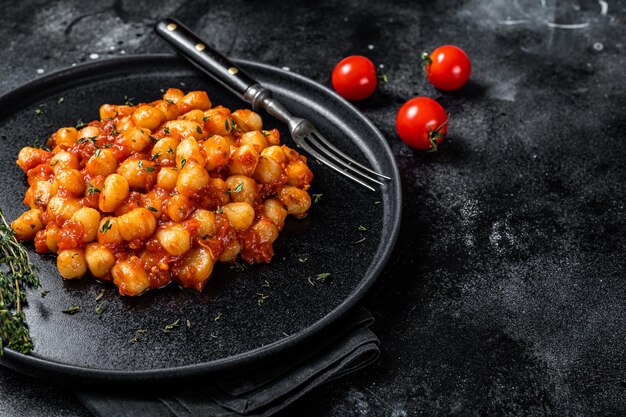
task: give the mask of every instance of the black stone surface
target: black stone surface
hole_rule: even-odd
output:
[[[315,6],[226,2],[207,4],[200,2],[101,1],[96,7],[77,0],[52,3],[29,1],[6,4],[0,17],[2,93],[37,76],[39,67],[47,72],[86,60],[96,52],[101,60],[109,55],[166,51],[149,29],[158,17],[173,14],[229,55],[286,67],[326,84],[334,63],[347,54],[365,54],[386,68],[390,81],[360,106],[389,139],[402,172],[405,198],[403,228],[394,256],[366,303],[378,321],[374,327],[382,341],[382,358],[374,366],[317,390],[285,412],[284,416],[527,415],[622,415],[626,407],[625,223],[626,83],[624,47],[626,10],[624,1],[478,0],[391,4],[371,1],[319,3]],[[68,390],[0,370],[0,416],[88,416]],[[397,139],[393,125],[396,110],[404,100],[419,94],[437,98],[451,114],[449,136],[436,155],[412,152]],[[473,82],[457,93],[439,93],[429,86],[420,72],[418,54],[446,42],[461,45],[473,59]]]

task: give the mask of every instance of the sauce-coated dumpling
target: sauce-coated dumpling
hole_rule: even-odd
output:
[[[174,281],[200,292],[211,275],[216,262],[234,262],[240,259],[248,263],[269,262],[273,255],[273,244],[284,224],[286,216],[304,217],[312,202],[307,190],[313,177],[304,156],[280,143],[279,130],[263,130],[262,118],[252,110],[242,109],[233,112],[222,106],[214,106],[206,92],[168,89],[160,100],[133,106],[105,104],[100,108],[100,119],[80,128],[62,127],[50,136],[47,145],[50,150],[26,147],[19,152],[17,163],[27,175],[29,187],[25,193],[24,204],[31,208],[11,223],[17,239],[34,240],[37,253],[56,252],[59,274],[66,279],[77,279],[88,273],[101,280],[113,282],[123,295],[137,295],[151,288],[159,288]]]

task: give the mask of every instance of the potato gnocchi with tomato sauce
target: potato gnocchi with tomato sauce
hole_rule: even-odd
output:
[[[48,149],[25,147],[19,152],[17,164],[27,175],[29,186],[23,202],[30,208],[11,224],[19,240],[33,240],[37,253],[57,253],[57,267],[63,279],[79,279],[88,273],[101,281],[112,281],[123,295],[136,296],[150,289],[163,287],[174,281],[187,288],[201,292],[210,277],[216,262],[231,263],[241,260],[249,264],[269,262],[273,256],[273,244],[289,215],[299,218],[305,217],[312,202],[308,190],[313,176],[303,155],[281,143],[278,129],[263,130],[261,117],[252,110],[242,109],[233,112],[222,106],[213,106],[205,91],[184,92],[170,87],[159,101],[134,105],[103,105],[100,109],[100,119],[80,128],[64,127],[52,134],[47,143]]]

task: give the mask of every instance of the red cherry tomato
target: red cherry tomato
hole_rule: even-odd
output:
[[[438,89],[446,91],[450,91],[458,89],[465,85],[469,79],[471,71],[471,63],[468,56],[461,48],[451,45],[445,45],[437,48],[429,55],[425,52],[422,56],[424,63],[425,72],[430,83]]]
[[[336,92],[343,97],[349,100],[356,101],[364,99],[368,97],[375,91],[377,84],[377,75],[375,66],[369,59],[363,56],[349,56],[340,61],[335,67],[332,73],[332,85]]]
[[[448,116],[442,106],[436,101],[430,98],[424,97],[416,97],[404,103],[397,113],[396,122],[396,128],[399,136],[406,144],[413,148],[433,151],[437,151],[437,144],[443,140],[448,128]]]

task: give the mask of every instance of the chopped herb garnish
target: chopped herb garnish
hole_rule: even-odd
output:
[[[56,166],[59,162],[58,158],[57,160],[56,160],[52,163],[48,165],[51,167],[52,167]]]
[[[76,129],[80,129],[88,125],[81,120],[83,119],[79,119],[76,124]]]
[[[130,107],[134,106],[134,102],[135,98],[133,97],[128,98],[130,97],[125,96],[125,103],[123,103],[127,106],[131,106]]]
[[[304,257],[306,258],[300,258],[297,260],[301,263],[303,263],[307,262],[308,258]]]
[[[377,72],[377,76],[379,80],[380,80],[384,83],[387,83],[388,81],[388,77],[387,75],[382,68],[379,68]]]
[[[314,199],[314,203],[318,203],[320,202],[323,195],[323,194],[319,193],[321,194],[312,194],[312,195]]]
[[[187,328],[190,328],[191,326],[191,321],[188,319],[187,318],[186,323]]]
[[[171,104],[175,104],[174,105],[176,104],[173,100],[169,99],[165,99],[165,101]]]
[[[246,270],[246,265],[243,263],[239,262],[235,262],[234,264],[230,266],[230,269],[234,270],[238,272],[241,272]]]
[[[104,234],[105,233],[109,230],[110,230],[112,226],[110,220],[111,219],[107,219],[103,224],[100,230],[100,233]]]
[[[111,132],[111,135],[118,135],[119,133],[116,128],[116,126],[113,126],[113,128]]]
[[[210,116],[205,116],[202,118],[203,122],[205,122],[209,120],[210,120]]]
[[[363,242],[367,239],[364,237],[363,238],[358,240],[358,241],[355,242],[355,244],[358,244]]]
[[[44,145],[44,139],[42,138],[36,138],[33,142],[32,147],[37,148],[42,148]]]
[[[324,273],[320,273],[315,276],[315,278],[317,281],[324,282],[331,276],[331,273],[325,272]]]
[[[104,301],[100,303],[95,307],[95,312],[99,318],[106,310],[107,306],[107,302],[105,301]]]
[[[286,336],[284,337],[289,337],[290,335],[288,333],[284,332],[282,332],[282,335]]]
[[[43,290],[40,292],[40,296],[43,298],[44,298],[48,295],[50,291],[48,290]]]
[[[137,329],[135,332],[138,334],[145,333],[148,331],[144,329]]]
[[[101,192],[101,190],[93,185],[94,184],[88,183],[87,196],[93,195],[94,193]]]
[[[222,214],[224,211],[223,207],[219,207],[215,210],[215,214]],[[231,268],[232,269],[233,269],[232,265]]]
[[[173,154],[173,152],[174,152],[172,148],[168,148],[168,151],[167,152],[171,154]]]
[[[73,306],[63,310],[62,311],[62,312],[69,315],[73,315],[77,313],[81,310],[81,307],[79,306]]]
[[[164,133],[166,134],[170,134],[170,129],[167,127],[166,126],[163,130]]]
[[[187,161],[186,158],[182,157],[184,158],[181,158],[181,169],[185,167],[183,166],[185,166]]]
[[[158,141],[158,139],[151,135],[149,135],[149,137],[152,142],[153,143],[157,143]]]
[[[163,332],[170,332],[176,328],[178,328],[180,325],[180,319],[177,319],[176,321],[172,323],[167,325],[163,328]]]
[[[374,201],[374,204],[377,205],[381,204],[381,201]]]
[[[101,153],[101,149],[96,149],[95,153],[94,151],[94,155],[97,159],[99,157]]]
[[[268,137],[270,134],[265,131],[262,130],[261,133],[266,137]]]
[[[242,182],[238,184],[233,191],[234,193],[238,193],[242,191],[244,184],[243,182]]]
[[[367,228],[361,225],[359,225],[358,228],[359,231],[366,231],[367,229]]]
[[[105,294],[105,290],[104,289],[100,291],[96,296],[95,301],[98,302],[102,299]]]
[[[98,137],[94,136],[91,136],[93,137],[87,137],[81,138],[76,142],[81,144],[89,142],[89,143],[94,144],[96,138]]]
[[[270,295],[268,295],[261,293],[257,293],[257,294],[259,297],[257,301],[257,304],[260,306],[264,305],[266,299],[270,297]]]
[[[140,160],[138,163],[138,167],[141,168],[143,168],[143,160]]]
[[[215,339],[219,338],[218,337],[218,336],[212,333],[211,332],[210,336]]]
[[[214,319],[214,321],[219,321],[222,315],[222,314],[220,311]]]
[[[196,129],[197,133],[202,134],[202,128],[199,126],[197,126]]]
[[[58,104],[60,104],[64,102],[64,97],[60,97],[58,100]]]
[[[141,339],[137,337],[134,337],[129,340],[129,343],[134,344],[135,344],[141,340]]]
[[[159,158],[160,157],[160,153],[158,152],[156,153],[153,155],[152,154],[151,161],[153,161]]]
[[[226,119],[225,122],[225,130],[228,132],[235,132],[237,128],[237,123],[232,119]]]
[[[269,281],[265,280],[264,279],[264,284],[263,282],[262,287],[269,288],[270,286],[270,285]]]
[[[153,212],[158,212],[158,208],[157,210],[156,208],[152,206],[148,206],[147,209]]]
[[[155,171],[155,168],[153,167],[149,167],[151,166],[147,167],[146,166],[145,171],[149,173]]]
[[[35,108],[35,114],[37,115],[41,115],[45,112],[40,108]]]

